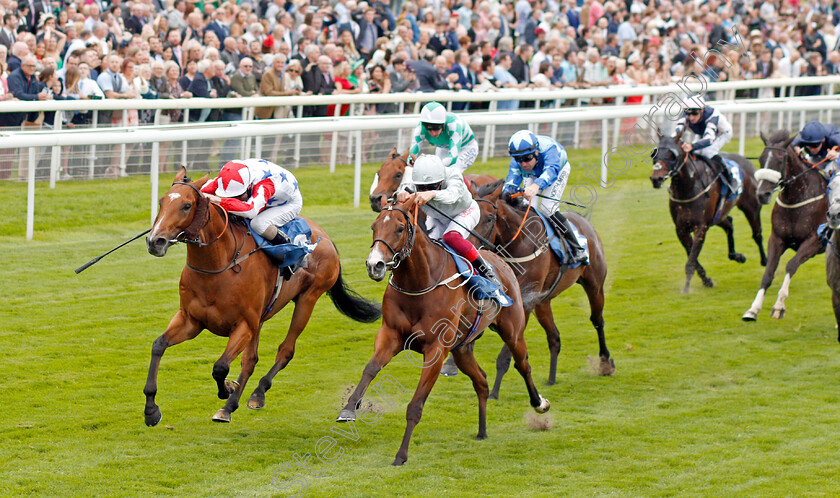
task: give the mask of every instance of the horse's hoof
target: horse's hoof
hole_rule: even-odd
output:
[[[615,370],[615,364],[613,359],[609,358],[601,357],[600,370],[599,374],[602,376],[610,376],[614,374]]]
[[[154,406],[153,412],[149,413],[145,413],[145,424],[149,427],[153,427],[160,423],[162,418],[162,414],[158,406]]]
[[[550,379],[546,381],[545,386],[551,386],[555,385],[556,382],[553,380]]]
[[[346,409],[342,409],[336,420],[338,422],[356,421],[356,416],[355,411]]]
[[[543,414],[549,411],[550,407],[551,406],[549,401],[545,398],[540,395],[540,405],[536,407],[534,407],[535,411],[540,414]]]
[[[220,409],[212,418],[213,422],[227,423],[231,423],[231,414],[224,409]]]
[[[229,394],[233,394],[239,387],[240,385],[238,381],[231,380],[225,379],[225,387],[227,390]]]
[[[392,466],[401,466],[407,461],[406,457],[397,456],[392,464]]]
[[[771,313],[771,317],[775,319],[783,319],[785,314],[785,310],[784,308],[778,309],[774,308]]]
[[[746,262],[746,258],[744,254],[740,253],[732,253],[729,255],[729,259],[735,261],[739,263],[744,263]]]
[[[683,288],[682,293],[684,295],[689,294],[690,287],[688,286],[690,285],[687,285]]]
[[[488,395],[488,399],[498,400],[499,399],[499,395],[498,392],[492,392]]]
[[[753,322],[757,321],[757,313],[752,310],[748,310],[742,317],[742,320],[748,322]]]
[[[712,279],[710,278],[706,278],[708,279],[704,279],[703,282],[704,287],[711,288],[715,285]]]
[[[767,258],[765,257],[761,259],[760,263],[762,267],[766,267],[767,263]]]
[[[248,408],[256,410],[264,408],[265,404],[265,399],[264,395],[258,395],[255,391],[249,399],[247,404]]]
[[[453,377],[458,375],[458,369],[455,364],[447,363],[441,368],[440,375],[447,377]]]
[[[476,441],[482,441],[486,439],[487,439],[487,433],[483,434],[479,433],[475,438]]]

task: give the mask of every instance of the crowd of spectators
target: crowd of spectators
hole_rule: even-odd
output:
[[[382,0],[245,0],[221,2],[217,0],[0,0],[0,100],[104,99],[242,98],[257,95],[428,92],[443,89],[480,92],[503,88],[563,87],[582,88],[621,84],[662,85],[692,72],[703,72],[711,81],[837,74],[840,69],[840,53],[837,49],[840,11],[832,0],[727,1],[621,0],[405,0],[396,13]],[[0,113],[0,126],[52,125],[51,114]],[[189,121],[240,120],[242,109],[190,110]],[[100,113],[99,122],[148,123],[151,112]],[[81,102],[77,113],[64,115],[69,126],[89,123],[92,115]],[[257,118],[288,117],[294,108],[258,108]],[[333,106],[305,107],[304,116],[322,116],[336,111]],[[394,104],[368,105],[366,113],[395,112]],[[166,111],[163,122],[183,120],[182,111]],[[454,110],[482,107],[480,103],[459,103]],[[520,101],[499,102],[499,108],[517,108]],[[713,46],[722,56],[705,57]],[[805,86],[800,92],[819,91]],[[642,98],[628,97],[629,104]]]

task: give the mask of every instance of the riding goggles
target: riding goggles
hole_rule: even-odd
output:
[[[536,154],[532,153],[524,155],[518,156],[517,155],[514,159],[519,163],[523,163],[531,161],[531,160],[536,158]]]
[[[439,183],[415,185],[418,192],[422,192],[439,190],[441,185],[440,181]]]
[[[439,131],[443,129],[444,125],[445,124],[427,123],[423,123],[423,126],[429,131]]]
[[[692,116],[693,115],[698,115],[702,113],[702,110],[698,109],[688,109],[685,111],[686,115]]]

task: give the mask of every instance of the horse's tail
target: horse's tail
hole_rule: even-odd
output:
[[[367,323],[372,323],[378,320],[382,315],[381,305],[377,302],[366,299],[351,289],[344,280],[340,268],[338,278],[332,288],[327,292],[336,308],[343,314],[356,321]],[[337,252],[337,247],[333,244]]]

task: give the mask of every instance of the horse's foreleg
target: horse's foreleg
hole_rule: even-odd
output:
[[[550,407],[550,403],[546,399],[539,395],[538,391],[533,381],[531,373],[531,367],[528,361],[528,357],[527,348],[523,334],[525,327],[524,323],[517,323],[518,320],[514,317],[506,316],[497,323],[499,334],[507,346],[514,360],[514,365],[517,370],[524,379],[528,393],[531,406],[539,413],[545,413]],[[512,308],[505,308],[506,311]]]
[[[401,350],[402,344],[398,333],[383,323],[377,334],[374,347],[374,355],[364,369],[362,377],[344,408],[340,411],[337,421],[341,422],[352,421],[356,419],[356,412],[367,389],[380,370]],[[442,350],[438,352],[441,361],[446,354]]]
[[[418,386],[412,399],[407,406],[406,417],[407,424],[402,442],[392,465],[399,466],[406,462],[409,442],[414,429],[420,420],[425,402],[436,381],[443,363],[446,349],[436,341],[426,347],[424,353],[424,364]],[[444,355],[439,354],[440,349],[444,351]],[[440,335],[446,337],[446,333]],[[456,334],[457,331],[450,331]]]
[[[762,307],[766,291],[772,283],[781,256],[785,250],[784,242],[772,232],[768,242],[768,258],[760,288],[751,306],[741,318],[745,321],[755,321]]]
[[[783,318],[785,313],[785,301],[789,294],[789,288],[791,279],[801,265],[806,261],[810,259],[817,254],[822,247],[822,244],[816,235],[813,235],[801,245],[794,256],[786,265],[786,272],[782,286],[778,294],[776,303],[774,304],[771,316],[778,319]]]
[[[745,254],[737,253],[735,249],[735,244],[733,224],[733,220],[731,216],[728,216],[717,224],[725,231],[727,237],[728,251],[728,255],[729,259],[743,264],[746,260]]]
[[[690,257],[692,247],[694,243],[694,240],[691,233],[690,225],[686,224],[680,225],[675,218],[676,233],[688,257]],[[705,270],[697,260],[696,265],[696,270],[701,279],[705,282],[710,280],[707,276]]]
[[[152,347],[151,360],[144,392],[146,399],[144,414],[146,426],[154,426],[158,424],[162,417],[161,411],[154,401],[157,391],[157,378],[161,357],[167,348],[196,337],[202,329],[201,324],[187,316],[183,310],[179,310],[171,320],[165,332],[155,340]]]
[[[213,420],[217,422],[230,422],[232,412],[238,408],[238,404],[244,385],[239,382],[234,384],[226,379],[230,369],[230,364],[237,356],[248,348],[253,348],[243,355],[242,366],[242,374],[248,373],[244,378],[247,379],[253,371],[254,366],[257,360],[257,349],[259,329],[253,330],[247,322],[243,321],[231,333],[225,350],[219,359],[214,364],[212,376],[217,381],[219,399],[227,399],[226,405],[213,416]]]
[[[474,389],[478,397],[479,407],[479,429],[475,440],[482,440],[487,437],[486,428],[486,407],[489,390],[485,372],[481,369],[476,360],[472,348],[465,347],[458,351],[453,351],[452,355],[457,365],[472,381]]]
[[[274,378],[280,370],[284,369],[294,356],[296,341],[308,323],[316,302],[321,294],[311,293],[297,300],[287,335],[279,346],[274,365],[265,376],[260,379],[258,386],[252,394],[248,401],[247,406],[253,409],[262,409],[265,404],[265,393],[271,388]]]
[[[546,333],[550,355],[550,366],[548,378],[546,385],[554,385],[556,381],[556,372],[557,360],[561,347],[561,338],[553,317],[550,301],[545,301],[535,308],[534,313]]]
[[[683,291],[684,295],[689,292],[690,281],[696,270],[703,281],[703,285],[707,287],[713,287],[714,283],[711,278],[706,277],[705,271],[700,273],[699,253],[701,252],[705,239],[708,227],[704,225],[700,225],[694,232],[694,236],[685,269],[686,279]]]
[[[838,330],[838,342],[840,342],[840,295],[837,291],[832,289],[832,304],[834,312]]]

